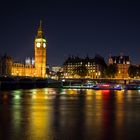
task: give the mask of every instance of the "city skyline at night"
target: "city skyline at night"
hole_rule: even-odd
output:
[[[140,6],[139,2],[133,1],[113,1],[95,1],[91,3],[90,1],[60,1],[58,2],[54,0],[53,2],[47,1],[33,2],[32,0],[29,2],[25,1],[20,2],[16,1],[5,3],[7,2],[2,3],[2,7],[0,10],[0,15],[2,20],[0,24],[0,28],[1,32],[0,37],[1,38],[0,53],[2,55],[6,53],[17,59],[23,60],[27,57],[33,56],[33,42],[35,35],[36,30],[38,26],[39,21],[42,20],[43,24],[44,31],[48,41],[47,63],[51,65],[59,65],[63,64],[64,60],[70,55],[77,55],[84,58],[87,54],[92,57],[97,53],[103,56],[107,61],[109,54],[116,55],[123,53],[130,56],[133,63],[139,64],[140,58],[139,54],[140,50],[140,22],[139,18],[140,12],[139,8]]]

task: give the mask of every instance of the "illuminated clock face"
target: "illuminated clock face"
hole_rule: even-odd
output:
[[[43,43],[43,47],[45,48],[46,47],[46,43]]]
[[[38,47],[36,48],[40,48],[41,44],[40,42],[37,42],[36,46]]]

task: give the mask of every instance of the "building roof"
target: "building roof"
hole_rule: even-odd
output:
[[[129,56],[125,56],[122,55],[118,56],[113,56],[109,57],[113,60],[113,63],[122,64],[127,63],[125,62],[130,62],[130,57]]]
[[[89,58],[87,55],[85,58],[81,58],[77,56],[76,57],[72,56],[69,56],[64,63],[64,65],[66,65],[70,63],[75,64],[83,62],[81,63],[84,64],[91,63],[96,64],[100,64],[106,66],[106,64],[103,57],[99,56],[100,55],[95,55],[95,57],[93,58]]]

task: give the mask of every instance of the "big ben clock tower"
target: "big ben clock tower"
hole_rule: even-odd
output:
[[[34,46],[35,54],[35,74],[38,78],[39,77],[45,78],[46,74],[46,43],[47,43],[43,33],[42,24],[41,20],[40,23],[37,33],[37,37],[36,35]]]

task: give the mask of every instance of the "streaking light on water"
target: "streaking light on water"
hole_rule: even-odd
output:
[[[20,99],[20,95],[16,94],[18,95],[14,95],[14,99]]]
[[[71,94],[77,94],[77,90],[73,89],[71,89],[66,91],[68,92],[66,93]]]
[[[38,93],[37,92],[37,89],[33,89],[30,91],[34,94]]]
[[[32,94],[32,98],[35,99],[36,97],[35,93],[33,96]]]
[[[89,95],[93,95],[95,91],[90,89],[88,89],[87,91],[86,89],[86,94]]]
[[[62,89],[61,94],[66,94],[66,89]]]
[[[49,93],[48,88],[45,88],[44,91],[45,94],[48,94]]]
[[[13,94],[18,94],[22,93],[21,90],[15,90],[14,89]]]
[[[46,94],[52,94],[56,94],[56,91],[53,89],[48,89],[48,93],[46,91]]]
[[[22,91],[20,90],[14,90],[12,94],[13,94],[14,99],[20,99],[21,97]]]

